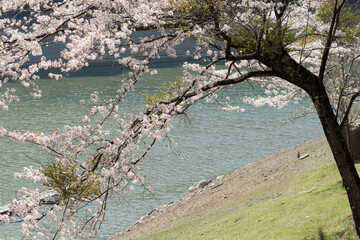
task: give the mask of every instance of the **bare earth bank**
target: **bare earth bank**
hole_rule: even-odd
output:
[[[329,145],[325,139],[314,140],[282,151],[274,154],[257,162],[248,165],[229,174],[224,176],[220,176],[216,179],[208,182],[204,182],[205,186],[193,189],[193,191],[183,197],[179,200],[168,205],[159,207],[140,219],[136,224],[128,229],[114,236],[109,240],[128,240],[139,239],[154,233],[165,229],[177,223],[191,218],[204,211],[208,210],[243,194],[247,194],[295,175],[334,161],[332,157],[324,153],[324,147]]]

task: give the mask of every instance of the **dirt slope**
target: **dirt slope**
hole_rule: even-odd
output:
[[[137,224],[109,239],[112,240],[129,240],[138,239],[167,228],[174,224],[190,218],[202,212],[225,202],[242,194],[249,193],[258,189],[290,177],[301,172],[315,168],[333,161],[333,159],[325,156],[324,152],[329,150],[323,147],[328,145],[326,139],[320,139],[287,149],[270,156],[259,161],[248,165],[229,174],[211,181],[211,182],[204,187],[196,189],[179,200],[168,205],[160,207],[152,211],[146,216],[139,220]]]

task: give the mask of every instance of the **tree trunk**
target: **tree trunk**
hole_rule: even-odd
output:
[[[336,117],[331,107],[329,99],[325,89],[322,83],[315,83],[311,89],[308,92],[315,106],[325,134],[331,149],[346,190],[355,224],[357,234],[360,238],[360,179],[347,146],[346,142],[336,118]]]
[[[283,49],[273,54],[261,56],[257,59],[274,71],[277,77],[281,78],[301,88],[307,92],[312,100],[316,109],[326,137],[329,144],[346,190],[354,220],[357,233],[360,239],[360,179],[354,164],[345,139],[332,108],[325,88],[322,82],[319,81],[318,77],[296,61]]]

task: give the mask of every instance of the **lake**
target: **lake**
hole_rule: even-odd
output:
[[[156,145],[142,165],[143,173],[148,181],[152,182],[154,186],[153,194],[144,193],[141,188],[131,193],[120,197],[108,207],[107,220],[103,225],[100,234],[97,239],[105,239],[134,224],[139,217],[144,215],[156,206],[169,203],[178,199],[187,192],[189,186],[202,179],[213,179],[281,150],[308,141],[324,137],[321,126],[316,114],[312,114],[289,125],[282,125],[281,122],[291,119],[299,107],[291,105],[280,110],[267,107],[256,108],[242,104],[236,99],[239,94],[260,94],[247,85],[231,87],[222,92],[219,98],[219,102],[224,102],[225,97],[229,96],[234,104],[241,104],[241,108],[247,109],[244,113],[224,112],[218,103],[210,103],[200,102],[191,108],[188,113],[187,118],[179,117],[173,120],[174,130],[171,135],[178,144],[177,149],[190,160],[177,158],[173,153],[168,152],[164,142]],[[10,129],[40,131],[48,133],[65,124],[79,124],[80,117],[87,109],[78,103],[82,99],[87,99],[92,91],[99,89],[100,96],[111,96],[115,94],[121,83],[121,70],[108,66],[91,70],[96,72],[95,76],[77,76],[58,81],[52,80],[39,80],[39,84],[44,93],[43,98],[35,99],[28,97],[24,91],[20,89],[21,102],[10,105],[9,111],[0,111],[0,125]],[[37,165],[43,161],[49,160],[50,156],[43,154],[40,148],[27,144],[13,142],[5,138],[0,138],[0,202],[5,203],[17,196],[17,189],[26,182],[17,180],[12,177],[14,172],[20,172],[24,166]],[[162,82],[172,80],[181,75],[181,68],[175,64],[157,69],[159,74],[145,76],[137,85],[135,91],[129,94],[120,108],[124,111],[141,111],[144,101],[139,91],[153,93]],[[15,224],[10,225],[0,224],[0,239],[18,239],[20,235]],[[18,85],[9,82],[8,87]],[[111,71],[118,74],[104,74]]]

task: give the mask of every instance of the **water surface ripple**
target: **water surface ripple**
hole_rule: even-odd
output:
[[[152,182],[154,186],[154,195],[143,193],[141,189],[121,197],[111,204],[108,209],[107,220],[103,225],[99,239],[105,239],[130,226],[140,217],[156,206],[176,200],[186,193],[189,186],[202,179],[212,179],[219,175],[225,174],[280,150],[308,141],[323,137],[322,128],[315,114],[306,117],[291,125],[281,126],[281,122],[290,119],[296,108],[292,106],[279,110],[266,107],[255,108],[250,106],[240,106],[247,109],[244,113],[223,112],[219,103],[210,103],[200,102],[189,110],[187,117],[178,117],[172,121],[175,128],[171,135],[178,144],[177,149],[190,160],[176,158],[173,154],[168,152],[163,142],[157,145],[142,165],[143,172],[147,180]],[[101,77],[78,77],[57,81],[40,79],[39,83],[44,93],[44,97],[38,101],[27,97],[24,93],[20,104],[12,104],[9,111],[0,113],[0,125],[10,129],[41,131],[48,133],[65,124],[78,124],[82,113],[86,110],[78,101],[82,99],[88,99],[90,93],[98,88],[101,96],[112,96],[120,86],[122,75]],[[19,172],[24,166],[35,165],[51,157],[43,154],[40,149],[29,144],[20,144],[5,138],[0,138],[0,202],[3,203],[17,196],[16,190],[23,184],[29,184],[12,178],[13,172]],[[145,76],[120,108],[124,111],[140,111],[144,102],[138,91],[154,93],[156,87],[164,81],[173,79],[181,74],[181,69],[177,67],[159,69],[159,75]],[[224,101],[225,96],[230,96],[233,103],[240,103],[237,99],[238,94],[261,94],[258,92],[252,93],[249,87],[234,86],[221,93],[219,100]],[[19,238],[19,233],[15,225],[0,224],[0,239]]]

